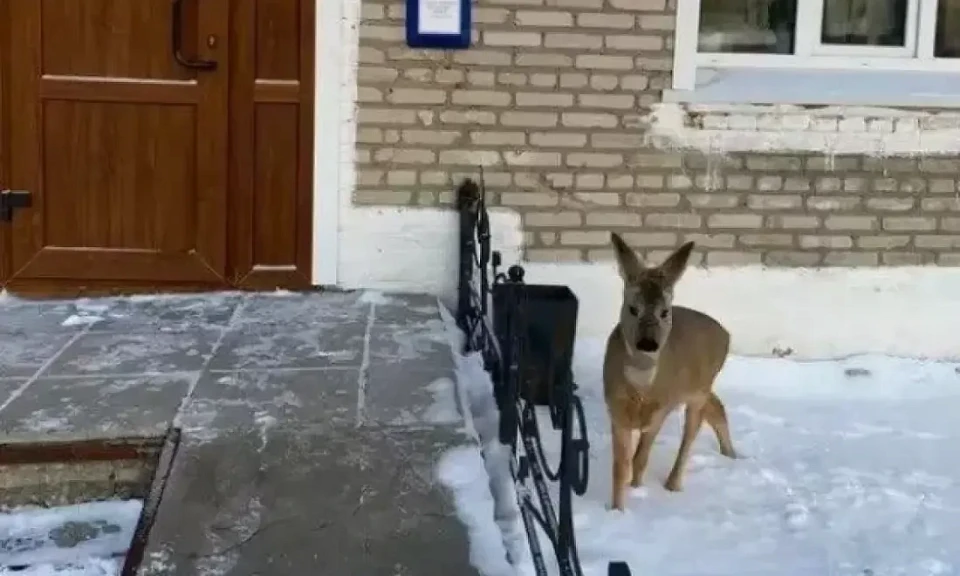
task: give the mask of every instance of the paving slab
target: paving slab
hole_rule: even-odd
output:
[[[243,296],[238,293],[224,293],[219,295],[136,298],[117,300],[105,309],[94,309],[88,304],[86,308],[80,307],[89,319],[100,318],[91,324],[90,331],[97,332],[109,331],[116,332],[181,332],[202,329],[225,329],[230,323],[243,300]]]
[[[363,300],[363,293],[353,292],[351,293],[300,293],[258,294],[248,297],[234,324],[239,327],[255,325],[270,326],[312,326],[345,323],[366,322],[370,309],[369,304]]]
[[[0,378],[0,408],[10,401],[12,395],[24,385],[27,381],[26,379],[8,378]]]
[[[213,355],[216,345],[222,337],[222,330],[198,329],[181,333],[135,332],[113,333],[97,333],[89,332],[81,335],[60,354],[40,376],[104,375],[130,375],[193,372],[201,370]]]
[[[374,300],[370,303],[375,304],[374,314],[376,326],[410,326],[432,322],[439,320],[436,297],[418,294],[409,294],[402,297],[388,296]]]
[[[207,373],[202,376],[177,421],[184,433],[184,442],[205,442],[223,436],[229,437],[237,429],[258,429],[263,431],[291,423],[301,426],[318,422],[350,426],[355,425],[358,406],[358,369],[327,370],[248,371],[229,373]]]
[[[340,324],[313,326],[305,324],[291,325],[256,324],[234,328],[225,335],[217,352],[208,368],[214,371],[226,371],[242,369],[282,369],[297,368],[304,369],[334,366],[359,366],[362,361],[366,326],[360,322],[347,322]]]
[[[124,436],[160,436],[164,434],[197,376],[189,374],[159,375],[137,377],[49,378],[40,378],[33,382],[3,410],[0,432],[10,439],[51,439],[84,437],[97,438]]]
[[[31,334],[42,332],[62,333],[75,331],[81,329],[83,325],[79,324],[64,323],[70,318],[77,315],[82,308],[85,300],[28,301],[11,298],[4,298],[0,305],[0,336]]]
[[[44,366],[58,355],[76,336],[74,332],[16,332],[0,330],[0,377],[30,377],[34,375]]]
[[[370,357],[373,364],[391,365],[396,366],[403,364],[417,364],[433,366],[452,364],[451,349],[441,320],[437,317],[434,321],[402,325],[391,324],[387,325],[374,324],[370,329]]]

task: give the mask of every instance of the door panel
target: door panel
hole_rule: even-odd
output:
[[[231,51],[233,65],[231,69],[231,182],[236,203],[231,222],[231,235],[235,264],[232,277],[237,284],[247,288],[306,287],[311,284],[313,127],[314,61],[314,0],[235,0]]]
[[[229,86],[228,71],[229,0],[184,0],[183,50],[186,55],[217,60],[219,65],[215,71],[195,71],[178,65],[171,48],[172,0],[32,0],[6,3],[10,12],[9,46],[16,46],[17,58],[11,59],[8,80],[9,105],[17,111],[17,122],[10,125],[10,186],[32,191],[32,208],[16,211],[11,233],[12,286],[40,281],[60,283],[167,284],[223,285],[227,269],[228,113]]]

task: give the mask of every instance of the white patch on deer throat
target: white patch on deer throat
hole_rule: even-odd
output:
[[[626,379],[631,385],[638,389],[646,389],[651,387],[656,375],[656,363],[649,368],[643,369],[632,366],[628,364],[624,366],[623,372]]]

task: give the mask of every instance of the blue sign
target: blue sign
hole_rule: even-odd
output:
[[[471,0],[406,0],[406,34],[407,44],[414,48],[463,49],[470,47],[472,22],[471,13]]]

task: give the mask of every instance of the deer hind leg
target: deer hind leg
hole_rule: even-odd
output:
[[[624,499],[631,471],[631,457],[634,451],[634,430],[628,427],[620,426],[611,420],[612,434],[613,464],[612,475],[612,508],[618,510],[624,510]]]
[[[668,412],[667,410],[660,409],[652,414],[646,426],[641,434],[639,443],[633,457],[633,465],[631,487],[639,487],[642,483],[642,479],[654,442],[662,427]]]
[[[664,485],[667,490],[674,491],[681,491],[683,472],[690,454],[690,450],[703,421],[703,404],[698,403],[696,404],[687,404],[685,415],[681,444],[673,467]]]
[[[721,454],[730,458],[738,458],[732,442],[728,421],[725,408],[720,399],[712,392],[706,402],[703,409],[703,415],[705,420],[713,429],[717,437]]]

